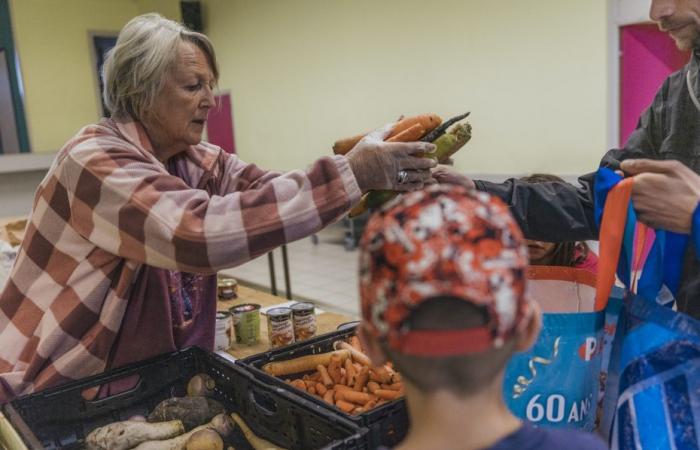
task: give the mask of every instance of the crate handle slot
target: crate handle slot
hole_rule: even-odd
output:
[[[128,396],[141,388],[141,375],[131,373],[124,376],[108,382],[89,387],[81,391],[81,396],[87,401],[96,403],[117,398],[124,396]],[[110,390],[115,392],[110,392],[109,395],[98,397],[101,388],[105,387],[110,385]]]
[[[278,405],[270,396],[256,392],[251,390],[248,393],[250,403],[260,412],[267,417],[271,417],[277,414],[278,410]]]

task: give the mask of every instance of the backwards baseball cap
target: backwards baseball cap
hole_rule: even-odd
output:
[[[432,357],[454,356],[480,352],[499,347],[526,324],[531,310],[526,294],[527,249],[521,232],[504,203],[484,192],[470,191],[460,186],[435,184],[423,190],[405,194],[387,204],[369,219],[360,244],[360,292],[362,313],[371,333],[387,342],[389,347],[406,355]],[[488,314],[487,324],[479,327],[450,330],[411,329],[407,321],[412,311],[425,301],[437,297],[454,297],[485,308]]]

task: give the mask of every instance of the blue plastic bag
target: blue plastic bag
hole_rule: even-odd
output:
[[[627,179],[623,182],[611,172],[601,169],[596,180],[596,207],[600,225],[602,271],[597,288],[598,295],[605,296],[610,287],[610,272],[616,273],[627,289],[623,301],[611,354],[602,428],[603,433],[608,432],[611,421],[610,443],[612,450],[651,449],[699,449],[700,403],[700,322],[672,309],[668,299],[673,297],[678,287],[682,256],[689,237],[659,230],[651,234],[638,223],[629,201],[633,179]],[[645,247],[643,240],[652,234],[655,240],[648,255],[642,260],[640,249]]]
[[[565,428],[573,428],[591,431],[595,426],[604,342],[603,336],[606,314],[604,310],[594,311],[595,276],[584,270],[560,267],[530,267],[528,287],[530,297],[541,305],[543,312],[543,327],[531,351],[515,354],[506,368],[504,382],[504,395],[507,405],[515,415],[536,425]]]

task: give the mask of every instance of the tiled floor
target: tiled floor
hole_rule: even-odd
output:
[[[358,316],[359,312],[357,285],[357,250],[347,251],[344,246],[344,238],[348,228],[340,222],[322,231],[317,235],[318,243],[314,243],[314,239],[306,238],[287,245],[290,273],[291,289],[294,299],[304,299],[313,301],[326,310]],[[241,266],[224,271],[244,284],[269,290],[271,284],[268,260],[268,256],[264,255]],[[285,289],[281,249],[274,250],[276,283],[279,295],[285,297]]]

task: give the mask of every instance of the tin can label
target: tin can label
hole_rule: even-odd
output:
[[[230,348],[230,338],[231,316],[229,312],[217,312],[215,323],[215,334],[214,351],[224,351]]]
[[[314,336],[317,330],[316,317],[313,304],[309,303],[303,303],[292,306],[294,332],[296,341],[301,341]]]
[[[290,308],[281,307],[271,309],[267,312],[268,336],[271,348],[275,348],[291,344],[295,342],[294,331],[294,327],[292,319],[292,312]]]
[[[232,307],[230,310],[232,315],[235,338],[237,343],[244,345],[254,345],[259,341],[260,331],[260,305],[254,304],[245,304]]]

